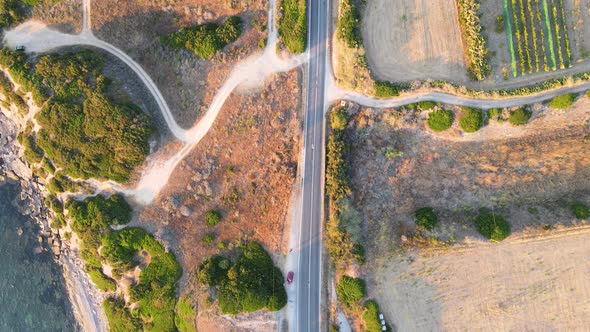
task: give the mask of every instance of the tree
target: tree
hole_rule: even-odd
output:
[[[459,122],[460,126],[464,132],[468,133],[472,133],[478,131],[483,125],[483,114],[481,110],[473,108],[465,107],[464,110],[464,114],[460,117]]]
[[[562,110],[560,109],[565,109],[569,107],[575,102],[577,95],[573,93],[569,93],[563,95],[557,96],[550,100],[549,104],[551,108],[557,109]]]
[[[521,107],[511,112],[508,120],[512,125],[517,126],[523,125],[527,123],[531,117],[532,113],[527,107]]]
[[[428,119],[428,126],[434,131],[438,132],[443,131],[449,129],[452,125],[454,121],[454,116],[452,111],[448,110],[438,110],[430,113]]]
[[[435,227],[438,222],[438,218],[433,208],[429,207],[424,207],[416,210],[415,215],[415,221],[418,226],[422,228],[427,230],[431,230]]]
[[[571,209],[572,212],[574,216],[578,219],[586,219],[590,218],[590,208],[583,203],[581,202],[576,202],[572,204]]]
[[[222,213],[218,210],[210,210],[206,212],[206,224],[210,227],[214,227],[221,222],[222,218]]]
[[[497,242],[501,241],[510,235],[511,231],[510,224],[501,216],[487,209],[481,208],[478,216],[476,219],[475,224],[478,231],[486,238],[493,241]]]

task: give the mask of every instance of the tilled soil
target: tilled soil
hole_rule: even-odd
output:
[[[362,19],[363,38],[369,64],[374,73],[379,79],[397,82],[405,82],[413,80],[436,79],[444,79],[458,82],[467,81],[467,73],[465,68],[463,48],[456,7],[454,0],[424,0],[414,1],[392,0],[371,0],[367,2]]]

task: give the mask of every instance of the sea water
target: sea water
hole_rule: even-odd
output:
[[[44,250],[38,240],[39,227],[29,217],[21,215],[13,203],[18,195],[20,189],[18,184],[0,181],[0,332],[19,331],[78,331],[67,294],[61,268],[54,260],[51,251]]]

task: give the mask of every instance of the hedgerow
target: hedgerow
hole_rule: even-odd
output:
[[[198,56],[202,58],[210,58],[213,54],[222,49],[229,44],[237,40],[242,32],[242,19],[238,16],[230,16],[220,25],[216,23],[208,23],[190,26],[192,27],[182,28],[178,31],[170,34],[161,36],[161,42],[166,45],[176,48],[184,48],[191,51]]]
[[[344,42],[349,48],[358,48],[362,46],[362,37],[360,31],[360,13],[358,9],[351,0],[342,0],[340,3],[340,13],[337,25],[337,35],[338,39]]]
[[[483,80],[488,76],[491,71],[491,67],[488,62],[488,50],[484,36],[482,34],[482,29],[478,13],[479,7],[479,2],[476,0],[458,0],[457,3],[459,10],[459,21],[465,37],[467,46],[468,70],[474,80]]]
[[[281,2],[282,14],[278,22],[279,26],[278,31],[281,40],[293,54],[297,54],[305,52],[307,33],[307,21],[306,0],[282,0]]]
[[[551,99],[549,103],[549,107],[556,109],[565,109],[571,106],[575,101],[577,97],[577,94],[572,93],[568,93],[563,95],[557,96]]]
[[[379,318],[380,311],[378,303],[374,300],[367,300],[364,304],[365,311],[364,311],[362,316],[365,323],[365,332],[379,332],[383,331],[382,328],[381,322]],[[391,328],[386,324],[386,331],[391,331]]]
[[[401,89],[399,85],[391,82],[381,81],[375,81],[374,84],[375,92],[375,96],[383,98],[398,96],[399,96],[400,91]]]

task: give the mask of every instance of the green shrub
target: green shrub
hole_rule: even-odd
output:
[[[526,107],[521,107],[511,112],[509,117],[508,120],[512,125],[517,126],[526,124],[532,116],[532,112]]]
[[[4,0],[0,2],[0,28],[5,28],[10,27],[19,23],[25,20],[27,16],[27,12],[31,10],[30,9],[26,2],[21,0]]]
[[[463,115],[459,119],[460,126],[464,132],[468,133],[472,133],[478,131],[483,125],[483,114],[481,110],[473,108],[469,108],[465,107]]]
[[[434,131],[440,132],[449,129],[452,125],[454,121],[454,116],[452,111],[448,110],[437,110],[429,114],[428,121],[428,126]]]
[[[161,42],[171,47],[178,48],[184,48],[191,51],[196,55],[202,58],[210,58],[215,52],[219,51],[229,44],[234,42],[238,38],[242,31],[242,19],[238,16],[231,16],[220,25],[213,23],[208,23],[191,26],[161,37]]]
[[[494,29],[496,33],[503,33],[505,30],[505,20],[504,15],[497,15],[495,19],[495,29]]]
[[[206,244],[210,244],[211,243],[215,240],[216,236],[216,234],[212,232],[206,234],[205,235],[202,239],[202,242]]]
[[[191,304],[188,296],[183,296],[177,301],[176,309],[175,324],[179,332],[197,332],[196,328],[193,322],[196,316],[196,313]]]
[[[574,216],[579,219],[586,219],[590,218],[590,208],[586,205],[580,202],[576,202],[571,206],[571,210]]]
[[[348,143],[346,142],[343,131],[335,131],[329,136],[328,140],[326,156],[327,161],[326,164],[325,185],[327,195],[334,200],[338,200],[345,197],[351,193],[351,189],[348,182],[348,164],[345,159],[349,149]]]
[[[416,106],[417,107],[422,110],[429,110],[434,109],[437,105],[437,103],[433,101],[420,101],[415,104]]]
[[[24,149],[24,157],[26,161],[30,164],[35,164],[40,163],[43,159],[44,155],[44,151],[36,144],[35,134],[31,132],[25,131],[26,132],[21,132],[17,135],[17,139]]]
[[[557,96],[550,100],[549,105],[551,108],[558,109],[565,109],[571,106],[575,101],[577,97],[577,95],[573,93],[570,93],[558,96]]]
[[[337,25],[337,35],[338,39],[344,42],[349,48],[358,48],[362,46],[362,37],[360,31],[360,14],[354,3],[350,0],[344,0],[340,2],[340,13]]]
[[[386,98],[390,97],[399,96],[401,90],[400,86],[396,84],[391,82],[381,81],[375,81],[374,83],[375,95],[377,97]]]
[[[135,227],[129,227],[116,231],[111,226],[127,224],[131,217],[131,209],[122,196],[114,195],[107,199],[101,196],[90,197],[81,202],[70,200],[66,205],[72,228],[81,240],[81,255],[85,263],[85,267],[93,275],[93,280],[102,288],[111,287],[108,281],[99,274],[102,263],[108,263],[113,269],[113,276],[119,276],[136,266],[139,262],[136,258],[139,252],[147,252],[150,260],[141,273],[138,284],[131,286],[130,291],[131,301],[138,304],[136,311],[131,312],[126,308],[122,299],[111,298],[103,303],[111,330],[116,331],[124,329],[154,331],[175,331],[174,319],[176,300],[176,288],[183,271],[173,254],[165,251],[163,246],[143,229]]]
[[[344,275],[343,275],[338,282],[336,289],[336,291],[338,298],[345,307],[351,307],[359,302],[366,294],[366,286],[364,280],[360,278],[354,278]]]
[[[214,227],[222,221],[222,215],[221,211],[217,210],[210,210],[206,212],[206,224],[210,227]]]
[[[340,131],[345,129],[348,123],[348,121],[346,111],[344,108],[339,108],[332,110],[329,114],[330,121],[330,125],[333,130],[340,130]]]
[[[437,225],[438,221],[438,217],[433,208],[429,207],[424,207],[416,210],[415,215],[415,221],[418,226],[427,230],[431,230]]]
[[[116,287],[116,285],[114,281],[105,275],[104,274],[101,270],[97,269],[87,269],[87,271],[86,271],[90,277],[92,281],[100,290],[105,291],[115,291]]]
[[[271,258],[261,245],[255,242],[250,242],[240,248],[240,253],[236,260],[233,264],[221,256],[215,256],[205,260],[199,267],[197,278],[201,284],[217,287],[218,295],[218,302],[223,314],[235,314],[243,312],[253,312],[265,308],[271,311],[278,311],[287,304],[287,295],[283,284],[284,280],[282,273],[274,264]]]
[[[484,237],[490,240],[498,242],[501,241],[510,235],[511,231],[510,224],[501,216],[492,212],[487,209],[481,208],[479,214],[475,221],[476,228]]]
[[[382,327],[381,322],[379,318],[380,309],[378,303],[374,300],[367,300],[364,304],[365,311],[364,311],[362,316],[365,323],[365,332],[382,332]],[[391,331],[391,329],[386,324],[386,331]]]
[[[501,116],[503,112],[502,109],[498,108],[492,108],[487,110],[487,115],[489,119],[492,119]]]
[[[282,0],[281,5],[283,12],[278,22],[279,26],[278,31],[281,40],[293,54],[297,54],[305,52],[307,33],[307,29],[306,0]]]
[[[383,152],[385,159],[389,161],[390,160],[394,159],[394,158],[403,156],[403,151],[398,150],[392,147],[386,147],[383,151]]]
[[[41,109],[35,117],[41,128],[35,137],[28,140],[27,150],[34,151],[36,146],[48,157],[55,166],[64,170],[65,174],[78,178],[89,178],[108,179],[120,182],[126,181],[135,167],[142,163],[149,152],[148,141],[154,130],[150,118],[136,106],[129,104],[116,104],[104,91],[103,82],[107,79],[100,74],[103,67],[102,59],[90,51],[86,50],[74,53],[43,55],[34,66],[28,63],[15,62],[11,68],[17,65],[24,67],[14,76],[16,69],[12,69],[13,79],[19,76],[29,76],[33,82],[41,82],[41,88],[32,83],[22,86],[28,90],[48,91],[53,96]],[[35,152],[38,156],[43,153]]]
[[[115,332],[141,331],[141,324],[140,320],[133,315],[125,308],[125,304],[123,300],[118,298],[110,297],[104,301],[102,305],[106,315],[109,325],[110,331]]]

